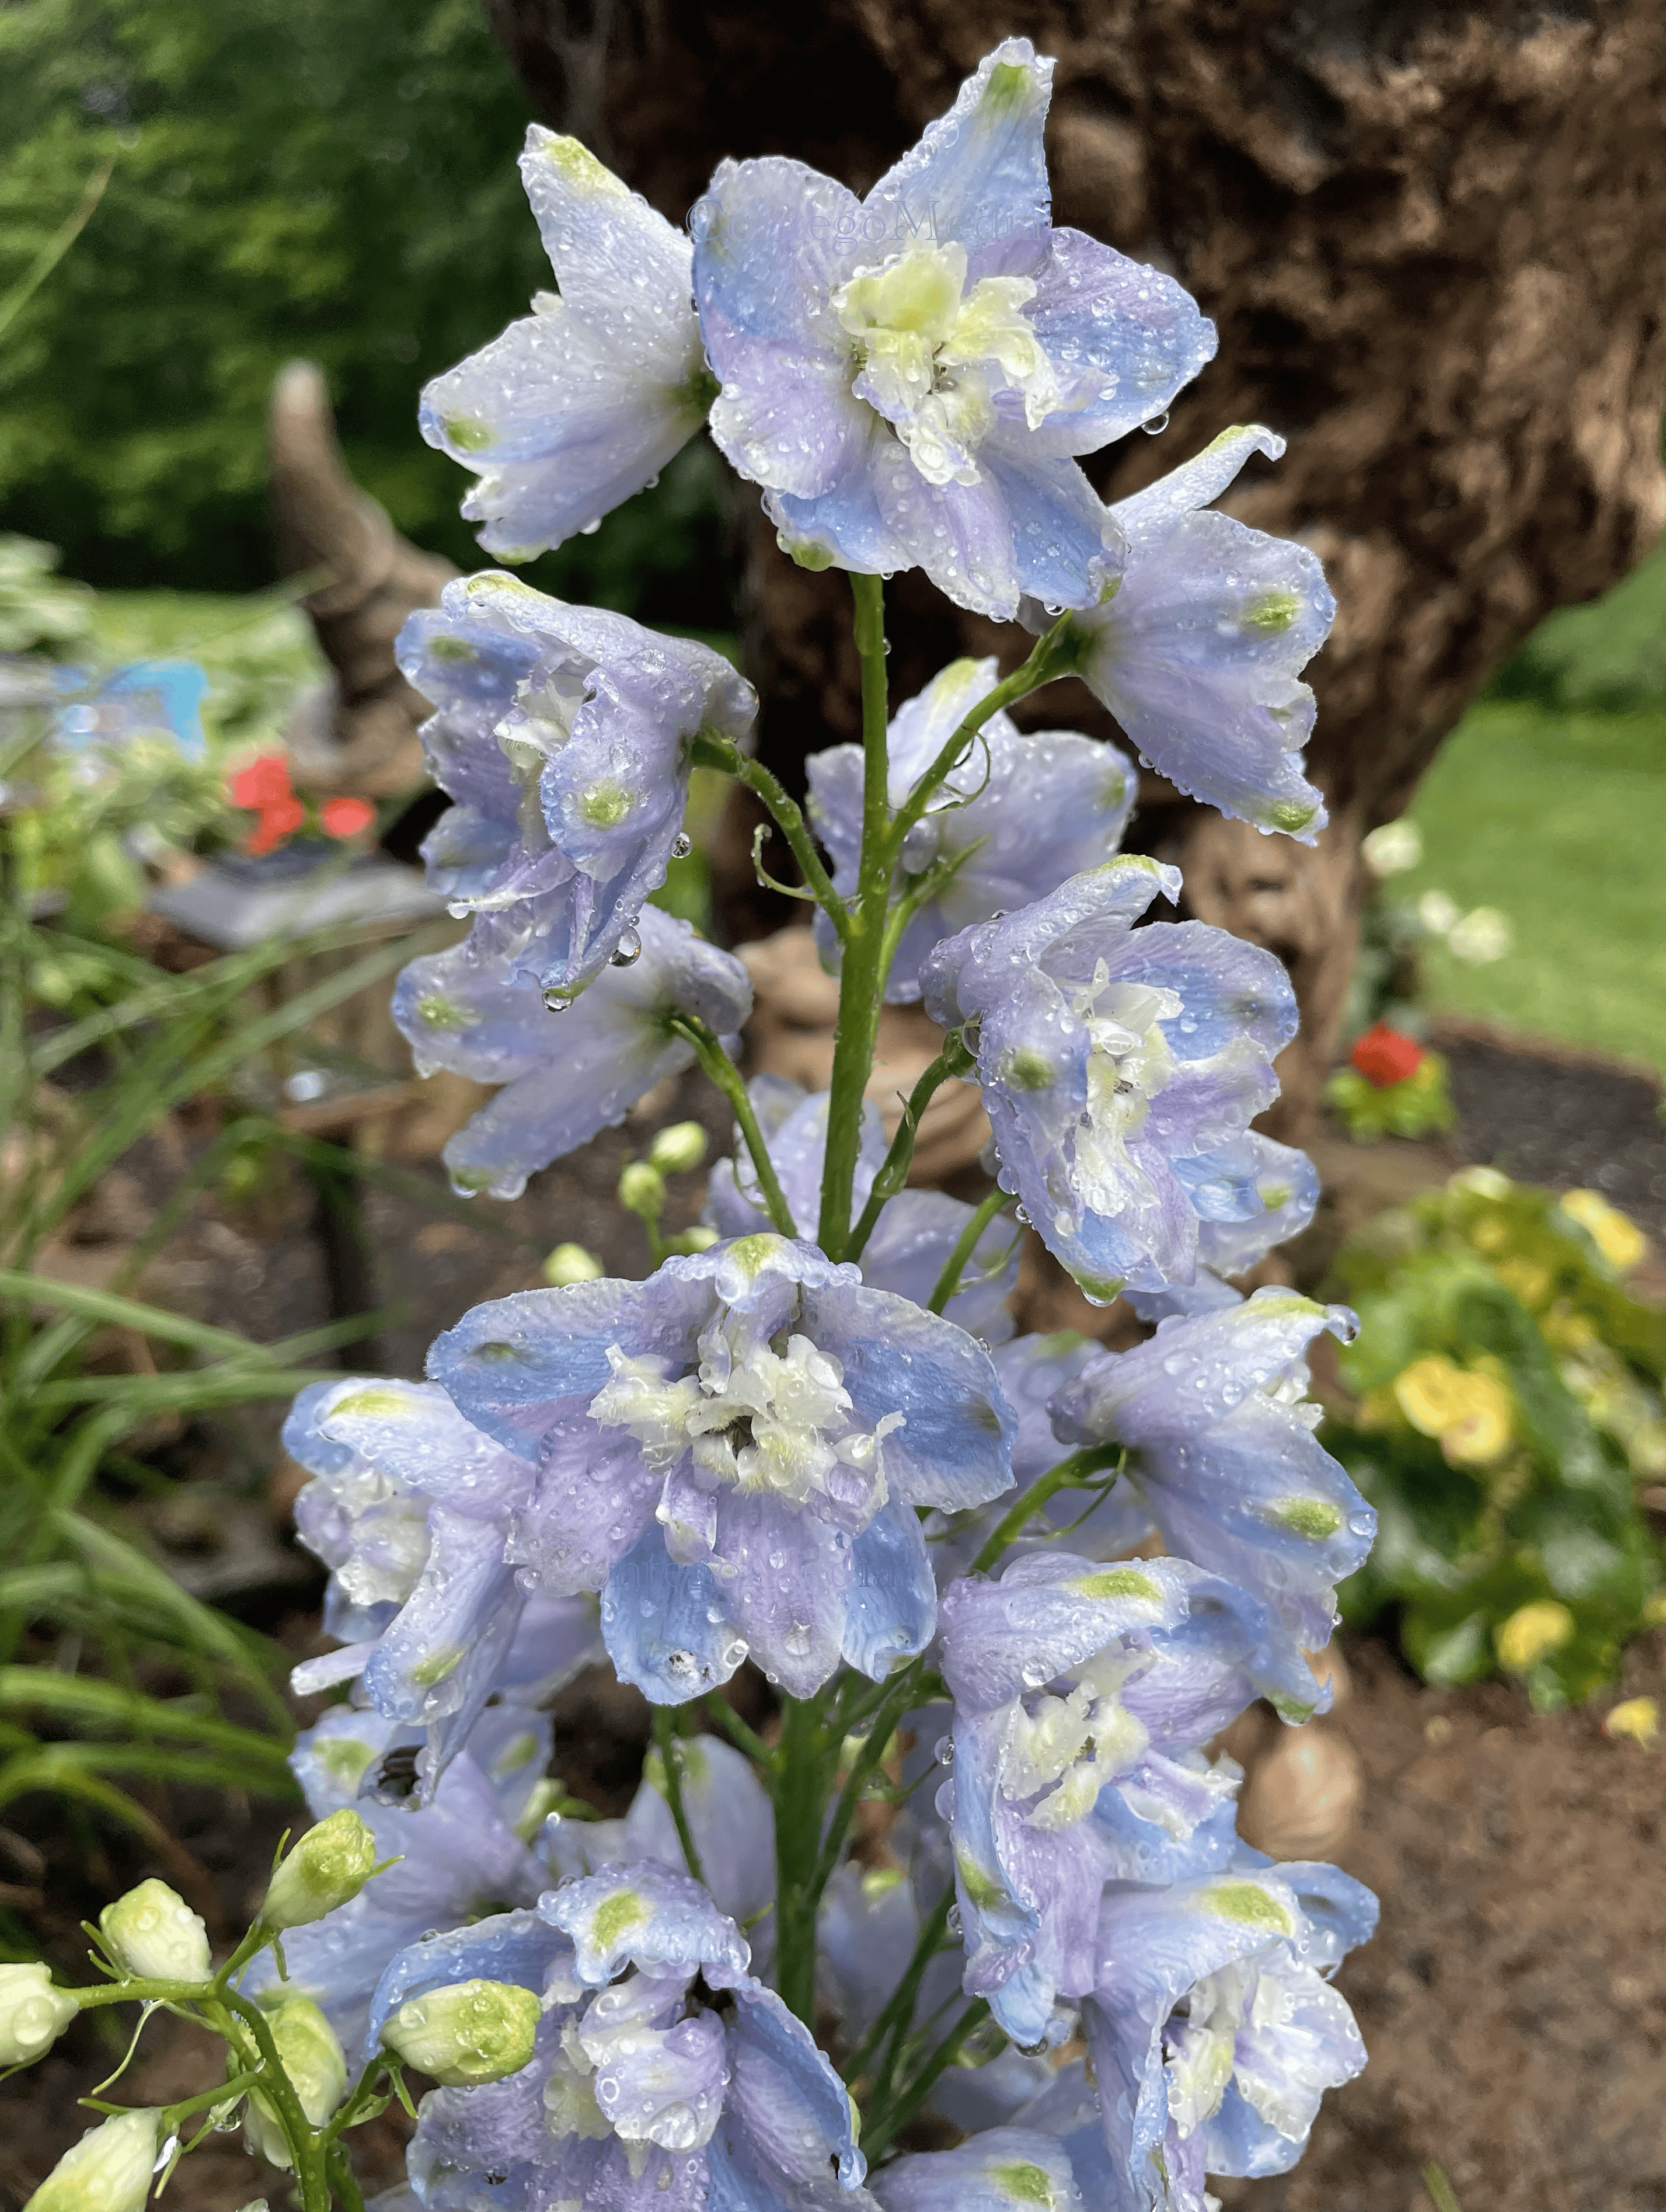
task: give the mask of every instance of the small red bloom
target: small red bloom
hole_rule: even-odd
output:
[[[260,806],[257,825],[245,842],[245,849],[252,855],[261,855],[271,850],[301,827],[305,819],[305,809],[300,801],[292,796]]]
[[[365,799],[345,796],[336,796],[325,800],[319,811],[320,824],[326,835],[336,839],[350,839],[370,827],[376,818],[376,809]]]
[[[263,812],[270,807],[295,804],[286,754],[275,752],[259,757],[231,776],[228,787],[230,799],[237,806]]]
[[[1426,1054],[1414,1040],[1379,1021],[1356,1040],[1349,1056],[1352,1066],[1374,1088],[1384,1090],[1409,1079],[1417,1072]]]

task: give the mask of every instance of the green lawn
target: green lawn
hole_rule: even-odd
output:
[[[1633,713],[1583,713],[1529,699],[1492,698],[1474,708],[1441,751],[1411,811],[1425,842],[1422,864],[1393,886],[1413,894],[1439,887],[1463,908],[1493,905],[1509,916],[1516,939],[1511,954],[1490,966],[1466,967],[1437,944],[1427,963],[1432,996],[1439,1006],[1646,1060],[1666,1072],[1666,708]]]

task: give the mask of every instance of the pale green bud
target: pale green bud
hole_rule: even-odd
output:
[[[49,1970],[43,1963],[0,1964],[0,2066],[27,2064],[40,2056],[56,2040],[79,2010],[76,2000],[52,1987]]]
[[[299,1994],[288,1996],[267,2012],[270,2028],[283,2069],[308,2121],[316,2128],[329,2119],[340,2104],[347,2087],[347,2069],[341,2045],[325,2016],[313,2000]],[[258,2088],[249,2092],[245,2130],[250,2148],[277,2166],[288,2169],[291,2163],[289,2150],[273,2106]]]
[[[629,1163],[621,1172],[617,1187],[618,1201],[627,1211],[646,1218],[656,1218],[664,1206],[666,1194],[663,1177],[659,1168],[646,1160]]]
[[[650,1147],[649,1163],[663,1174],[687,1171],[701,1165],[706,1156],[708,1138],[702,1124],[690,1121],[670,1126],[657,1133]]]
[[[477,1979],[440,1988],[402,2005],[383,2028],[383,2042],[392,2051],[446,2087],[470,2087],[497,2080],[519,2070],[531,2061],[540,2011],[538,1998],[531,1991],[514,1984]]]
[[[161,2113],[155,2109],[137,2109],[113,2115],[87,2132],[61,2159],[27,2202],[23,2212],[142,2212],[150,2190],[157,2153]]]
[[[666,1249],[669,1254],[690,1255],[704,1251],[721,1240],[718,1231],[704,1224],[695,1224],[666,1240]]]
[[[375,1837],[359,1815],[350,1808],[336,1811],[307,1832],[277,1869],[258,1917],[265,1927],[279,1930],[314,1923],[357,1895],[377,1868]]]
[[[112,1961],[131,1975],[143,1978],[189,1982],[206,1981],[212,1973],[211,1954],[204,1923],[169,1886],[154,1878],[143,1882],[102,1911],[98,1926]]]
[[[581,1244],[572,1242],[564,1242],[556,1246],[544,1261],[542,1272],[544,1281],[555,1287],[563,1287],[600,1278],[604,1272],[602,1262]]]

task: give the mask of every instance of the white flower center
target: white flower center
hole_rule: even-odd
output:
[[[1091,981],[1072,993],[1073,1010],[1090,1032],[1086,1114],[1075,1135],[1074,1187],[1087,1211],[1108,1216],[1117,1214],[1135,1195],[1147,1195],[1147,1179],[1128,1156],[1127,1141],[1142,1130],[1152,1100],[1175,1074],[1176,1060],[1160,1024],[1182,1014],[1183,1000],[1170,989],[1130,982],[1110,983],[1105,962],[1099,962]],[[1064,1234],[1074,1224],[1067,1213],[1057,1224]]]
[[[1001,1765],[1001,1792],[1011,1800],[1043,1794],[1025,1816],[1030,1825],[1054,1832],[1073,1826],[1090,1813],[1103,1788],[1133,1767],[1149,1746],[1148,1731],[1121,1703],[1120,1688],[1150,1663],[1150,1656],[1111,1644],[1079,1671],[1073,1688],[1027,1698],[1015,1708]]]
[[[1034,430],[1062,401],[1053,366],[1022,309],[1037,294],[1034,283],[1024,277],[990,276],[966,289],[967,257],[962,246],[951,242],[939,246],[917,245],[874,267],[861,268],[831,295],[842,327],[856,341],[859,369],[853,389],[894,425],[916,469],[931,483],[980,482],[975,454],[995,422],[994,392],[1011,388],[1022,397],[1026,423]]]
[[[536,679],[526,678],[517,686],[514,705],[495,727],[495,734],[519,788],[518,825],[520,842],[529,853],[546,850],[550,842],[543,812],[539,788],[544,768],[569,741],[575,716],[585,698],[586,679],[569,669],[559,668]]]
[[[1347,2050],[1358,2037],[1345,2002],[1322,1976],[1280,1947],[1257,1959],[1230,1965],[1196,1983],[1164,2031],[1169,2111],[1183,2139],[1215,2115],[1231,2081],[1258,2116],[1291,2141],[1304,2140],[1324,2090],[1348,2076]]]
[[[590,1403],[589,1413],[600,1425],[624,1427],[635,1440],[650,1470],[668,1474],[688,1454],[702,1486],[767,1491],[801,1505],[815,1493],[834,1503],[860,1531],[888,1497],[879,1451],[884,1437],[903,1424],[901,1413],[886,1414],[871,1431],[856,1424],[839,1363],[800,1334],[781,1332],[770,1342],[754,1339],[730,1313],[714,1320],[699,1339],[696,1370],[673,1378],[664,1359],[629,1357],[615,1346],[607,1353],[613,1376]]]

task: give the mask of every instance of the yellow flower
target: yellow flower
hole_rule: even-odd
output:
[[[1551,1599],[1527,1602],[1510,1616],[1494,1633],[1499,1662],[1511,1672],[1523,1673],[1567,1644],[1575,1633],[1575,1620],[1566,1607]]]
[[[1538,1306],[1547,1294],[1551,1283],[1550,1272],[1541,1264],[1523,1256],[1517,1255],[1499,1262],[1494,1271],[1499,1281],[1526,1305],[1532,1309]]]
[[[1645,1749],[1652,1746],[1659,1735],[1659,1711],[1655,1698],[1641,1695],[1621,1702],[1609,1711],[1603,1723],[1604,1732],[1611,1737],[1629,1739]]]
[[[1563,1194],[1560,1208],[1588,1232],[1603,1259],[1620,1274],[1627,1273],[1639,1264],[1647,1250],[1647,1239],[1631,1218],[1611,1206],[1597,1192],[1576,1188]]]
[[[1404,1415],[1420,1433],[1438,1439],[1448,1462],[1459,1466],[1484,1467],[1498,1460],[1509,1447],[1512,1431],[1511,1401],[1507,1389],[1493,1376],[1466,1371],[1440,1355],[1427,1355],[1408,1366],[1392,1384],[1395,1396]]]

